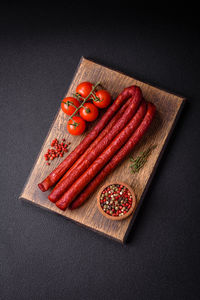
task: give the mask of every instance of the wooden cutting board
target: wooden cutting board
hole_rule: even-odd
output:
[[[68,210],[62,211],[49,201],[47,197],[50,191],[44,193],[39,190],[37,184],[43,180],[64,158],[55,159],[50,166],[46,166],[44,159],[44,155],[49,147],[52,140],[56,137],[61,139],[64,138],[71,143],[70,152],[76,147],[85,136],[74,137],[69,134],[66,129],[66,116],[60,108],[46,138],[21,194],[19,198],[26,200],[41,207],[48,209],[100,233],[104,234],[121,242],[125,242],[128,234],[140,207],[143,199],[157,166],[170,135],[185,101],[184,98],[162,90],[113,70],[82,57],[76,71],[71,84],[66,95],[71,96],[75,91],[77,85],[83,81],[90,81],[93,83],[100,81],[103,87],[109,91],[114,99],[126,87],[133,85],[137,85],[141,87],[144,98],[149,101],[155,103],[157,110],[157,114],[148,131],[139,144],[137,145],[132,154],[135,158],[141,152],[145,150],[151,145],[157,145],[143,168],[136,174],[130,173],[130,156],[120,164],[114,172],[108,176],[101,186],[106,183],[123,182],[129,184],[134,189],[137,199],[137,208],[134,214],[122,221],[111,221],[101,215],[97,208],[96,201],[98,190],[94,193],[82,207],[73,211]],[[85,134],[89,131],[89,127]]]

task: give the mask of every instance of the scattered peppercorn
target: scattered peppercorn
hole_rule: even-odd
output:
[[[132,203],[133,199],[131,194],[128,188],[122,185],[118,184],[114,184],[107,186],[102,192],[100,198],[100,205],[103,211],[109,215],[116,216],[116,217],[121,216],[127,213],[132,206]]]
[[[52,148],[47,150],[47,153],[44,154],[44,157],[45,161],[53,160],[54,158],[59,157],[63,157],[64,153],[68,152],[68,147],[71,143],[70,142],[66,143],[65,144],[65,140],[63,137],[61,144],[57,138],[56,137],[53,141],[52,139],[51,146]],[[46,162],[46,165],[50,165],[50,162]]]

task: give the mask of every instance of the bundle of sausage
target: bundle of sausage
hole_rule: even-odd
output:
[[[134,86],[130,86],[130,87],[124,89],[123,91],[117,98],[111,106],[110,106],[101,119],[97,124],[90,132],[81,142],[74,150],[74,151],[69,154],[63,162],[48,175],[42,182],[38,184],[39,188],[44,192],[46,191],[51,187],[56,184],[56,183],[69,169],[84,152],[97,137],[121,106],[127,99],[135,95],[136,91],[138,88]],[[118,115],[118,118],[120,118],[120,115]],[[115,122],[117,121],[116,119]]]
[[[131,152],[134,147],[142,137],[148,128],[155,114],[155,106],[143,100],[140,88],[135,86],[128,87],[121,93],[96,126],[71,154],[39,185],[40,189],[44,191],[57,182],[62,177],[49,196],[49,199],[56,204],[59,208],[65,210],[68,206],[72,209],[79,207],[95,190],[104,179],[123,159],[127,154]],[[120,107],[125,102],[121,109]]]
[[[82,156],[79,162],[75,167],[65,174],[61,181],[56,185],[54,189],[51,193],[48,198],[53,202],[60,198],[64,193],[84,172],[95,160],[110,144],[116,136],[116,135],[120,133],[127,123],[135,113],[142,99],[142,95],[140,89],[136,87],[135,94],[128,101],[128,105],[120,118],[109,131],[105,129],[108,133],[96,144],[95,140],[95,148],[93,143],[91,147],[93,151],[88,152],[87,156]],[[108,124],[109,128],[111,126]]]
[[[155,113],[155,106],[151,103],[146,104],[148,105],[147,112],[141,124],[140,125],[128,141],[117,153],[109,162],[99,173],[87,186],[75,200],[71,203],[70,208],[73,209],[77,208],[83,204],[96,189],[107,176],[113,171],[128,154],[132,151],[135,146],[140,140],[150,125],[154,117]]]

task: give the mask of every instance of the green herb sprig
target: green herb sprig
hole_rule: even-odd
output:
[[[135,158],[131,157],[130,160],[132,163],[130,166],[132,174],[133,173],[138,173],[139,171],[144,165],[147,161],[147,160],[151,153],[156,147],[156,145],[151,145],[147,150],[141,153],[140,154],[137,158],[133,159]]]

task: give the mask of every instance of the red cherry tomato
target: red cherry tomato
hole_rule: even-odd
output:
[[[76,93],[77,93],[83,97],[84,98],[86,98],[89,94],[91,91],[93,86],[92,83],[88,82],[83,82],[79,84],[76,89]],[[83,101],[85,99],[81,99],[81,98],[79,99]]]
[[[74,107],[79,107],[80,105],[79,101],[76,98],[72,97],[67,97],[63,99],[61,104],[61,108],[65,114],[66,113],[68,115],[72,115],[74,112],[76,108]]]
[[[95,93],[97,98],[101,101],[96,100],[98,101],[94,101],[93,99],[93,103],[98,107],[101,108],[105,108],[109,105],[111,101],[111,97],[108,91],[104,90],[100,90]]]
[[[98,110],[96,106],[94,104],[90,103],[85,103],[83,108],[82,106],[80,109],[80,114],[83,119],[89,122],[94,121],[98,116]]]
[[[67,125],[67,129],[70,134],[75,135],[79,135],[83,133],[86,127],[86,123],[85,122],[82,118],[78,116],[74,116],[73,118],[68,121]]]

